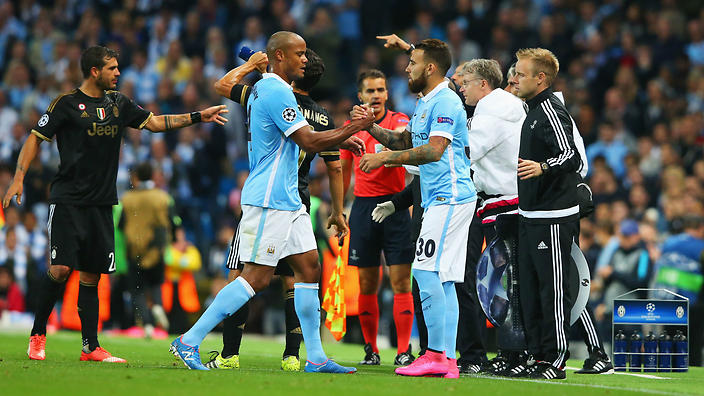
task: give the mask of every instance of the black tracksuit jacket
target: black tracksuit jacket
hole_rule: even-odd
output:
[[[553,93],[551,89],[547,89],[527,101],[528,112],[521,131],[519,158],[539,162],[544,170],[541,176],[523,180],[518,180],[519,212],[524,221],[534,223],[560,223],[579,219],[579,210],[576,186],[579,181],[577,171],[582,163],[573,138],[571,117],[562,103]]]

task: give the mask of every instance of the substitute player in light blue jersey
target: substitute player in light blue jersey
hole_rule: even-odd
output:
[[[267,54],[273,73],[267,74],[255,86],[248,103],[247,114],[250,141],[249,146],[250,173],[242,192],[242,214],[236,244],[241,262],[245,263],[241,276],[220,291],[213,302],[189,331],[171,343],[171,352],[178,357],[191,369],[207,370],[200,360],[199,346],[205,336],[221,321],[235,312],[259,291],[267,286],[280,259],[285,259],[295,272],[294,299],[296,313],[300,321],[307,354],[305,372],[340,373],[354,373],[356,368],[344,367],[327,358],[322,348],[319,331],[320,323],[318,288],[321,270],[310,218],[301,202],[297,187],[297,172],[300,149],[310,152],[317,152],[339,145],[358,131],[369,128],[374,120],[373,112],[357,107],[358,119],[338,129],[317,133],[312,130],[298,108],[290,83],[304,76],[306,43],[299,35],[289,32],[276,32],[267,42]]]
[[[419,165],[421,180],[421,195],[423,208],[439,205],[450,204],[463,204],[476,200],[476,192],[473,183],[469,177],[470,171],[470,162],[465,149],[469,147],[466,112],[460,98],[453,91],[448,88],[448,81],[442,81],[426,95],[419,99],[414,114],[409,123],[408,128],[412,133],[412,140],[413,148],[429,144],[431,137],[438,136],[447,139],[450,143],[439,160]]]
[[[447,45],[440,40],[428,39],[421,42],[413,51],[406,71],[409,76],[409,87],[412,92],[422,94],[406,131],[398,133],[375,126],[368,130],[377,140],[393,151],[365,155],[360,162],[360,168],[365,172],[389,164],[419,165],[422,203],[425,210],[412,268],[419,286],[425,320],[428,330],[428,348],[425,354],[408,366],[395,369],[397,374],[411,376],[444,376],[448,378],[459,378],[456,360],[456,343],[459,309],[454,283],[463,282],[468,233],[476,202],[476,192],[470,177],[470,161],[468,155],[468,136],[466,113],[458,96],[450,90],[444,77],[452,62]],[[387,35],[387,47],[400,46],[400,38]]]

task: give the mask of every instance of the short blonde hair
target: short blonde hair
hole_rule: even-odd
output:
[[[549,87],[552,84],[559,70],[559,62],[555,55],[549,50],[542,48],[525,48],[517,51],[516,54],[517,59],[529,59],[533,61],[535,75],[542,71],[546,76],[546,81]]]
[[[490,59],[474,59],[462,65],[461,75],[474,74],[488,82],[492,89],[498,88],[502,82],[503,78],[501,69],[499,64],[496,60]]]

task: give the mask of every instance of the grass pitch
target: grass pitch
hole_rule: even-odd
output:
[[[238,395],[323,395],[330,396],[353,395],[413,395],[476,394],[525,396],[532,395],[615,395],[648,394],[663,395],[704,394],[704,368],[690,368],[689,373],[651,373],[663,379],[645,378],[622,374],[590,376],[574,374],[568,370],[567,381],[512,380],[483,376],[464,376],[457,380],[400,377],[393,375],[395,350],[381,350],[382,365],[373,367],[359,366],[355,364],[363,355],[361,346],[345,344],[326,344],[325,349],[329,356],[346,365],[356,365],[359,371],[353,375],[341,375],[294,373],[283,372],[279,369],[283,345],[278,341],[245,335],[241,349],[241,369],[201,372],[188,370],[167,351],[170,340],[148,340],[101,336],[101,345],[116,355],[128,359],[128,365],[87,362],[80,362],[80,332],[60,332],[47,337],[47,360],[41,361],[29,361],[26,354],[28,342],[27,333],[0,333],[0,395],[16,395],[188,395],[231,394]],[[222,343],[217,333],[206,339],[201,348],[203,361],[208,359],[208,351],[219,349]],[[568,366],[581,367],[581,361],[570,361]]]

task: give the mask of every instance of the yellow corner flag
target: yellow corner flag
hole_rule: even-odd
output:
[[[327,313],[325,322],[325,326],[329,329],[336,340],[340,341],[346,332],[346,308],[344,290],[344,266],[341,255],[344,238],[339,240],[336,264],[330,276],[323,300],[322,307]]]

